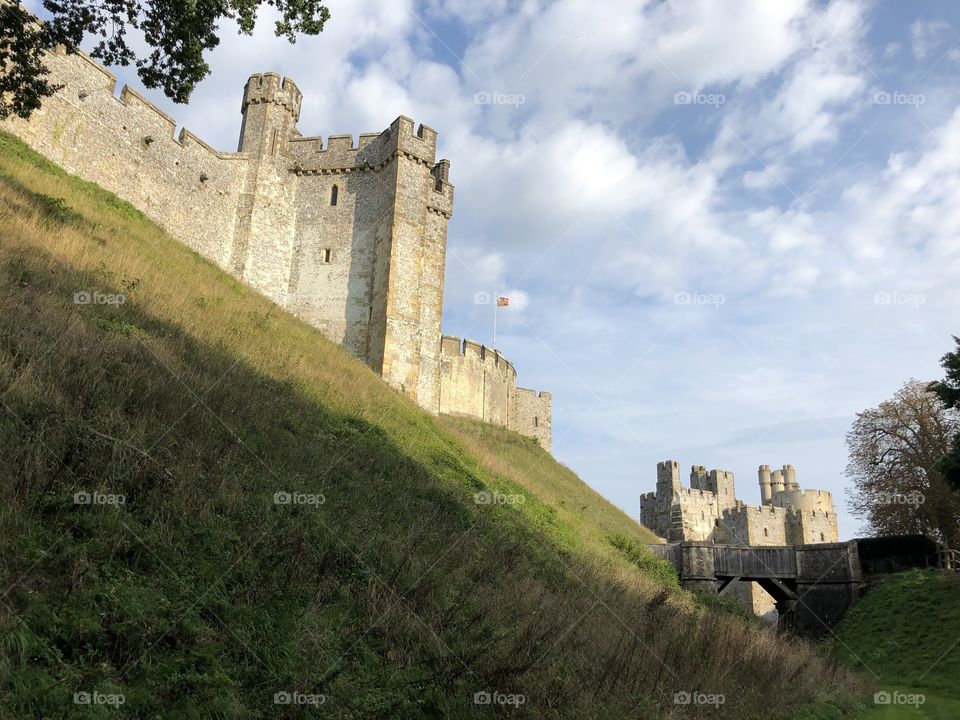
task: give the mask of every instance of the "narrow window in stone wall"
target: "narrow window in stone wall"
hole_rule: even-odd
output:
[[[825,539],[824,533],[821,532],[820,535],[820,539],[822,543]]]
[[[768,530],[765,526],[764,529],[764,537],[768,537]]]
[[[533,425],[536,429],[538,426],[538,417],[536,416],[534,416],[533,421]]]
[[[324,250],[324,263],[331,263],[332,253],[331,249],[328,248]]]
[[[338,192],[338,186],[333,184],[331,191],[330,206],[337,206]]]

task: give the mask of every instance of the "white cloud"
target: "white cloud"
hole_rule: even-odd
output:
[[[911,46],[914,57],[918,60],[924,60],[930,57],[935,50],[952,34],[952,27],[948,22],[939,20],[928,21],[917,20],[910,27]]]
[[[933,375],[960,307],[954,283],[960,272],[960,119],[943,91],[902,129],[893,113],[863,113],[878,76],[895,78],[908,58],[892,44],[870,47],[871,4],[857,0],[626,2],[616,0],[537,2],[434,0],[425,11],[405,0],[385,12],[372,0],[339,5],[323,35],[290,45],[273,37],[267,12],[253,38],[237,37],[226,27],[222,46],[209,58],[215,74],[200,86],[189,109],[167,107],[172,115],[221,148],[234,149],[239,128],[239,96],[248,75],[271,69],[291,76],[308,97],[300,127],[307,134],[375,133],[401,113],[438,129],[441,155],[450,158],[458,197],[449,235],[443,331],[486,342],[492,331],[492,308],[474,303],[476,293],[509,295],[512,307],[498,316],[498,345],[517,367],[522,384],[553,391],[557,454],[633,513],[638,492],[652,488],[654,463],[674,453],[685,463],[727,462],[749,479],[759,462],[795,462],[807,486],[825,485],[841,494],[843,419],[886,396],[908,375]],[[943,29],[926,20],[912,29],[912,52],[933,59]],[[678,91],[723,93],[721,107],[675,107],[672,96]],[[877,306],[877,291],[924,293],[923,308]],[[481,90],[525,94],[523,105],[477,105],[473,94]],[[724,295],[720,306],[681,305],[672,301],[676,291]],[[802,426],[811,440],[793,442],[787,430]]]
[[[885,170],[878,178],[864,180],[850,187],[844,196],[853,220],[847,234],[850,249],[854,256],[866,261],[887,262],[896,256],[918,252],[932,260],[949,258],[960,250],[956,237],[960,237],[960,142],[960,108],[942,126],[932,131],[922,152],[891,153]]]

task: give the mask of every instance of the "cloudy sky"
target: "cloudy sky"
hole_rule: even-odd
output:
[[[736,471],[739,497],[757,503],[756,466],[794,463],[802,486],[831,489],[839,505],[842,538],[855,536],[858,526],[846,509],[845,436],[855,413],[888,398],[908,377],[935,378],[960,319],[960,5],[950,0],[903,3],[857,0],[740,0],[517,2],[506,0],[433,0],[427,3],[330,0],[332,18],[322,35],[291,44],[274,37],[267,13],[251,39],[224,25],[222,46],[210,56],[213,74],[197,88],[190,106],[175,106],[156,91],[144,92],[183,124],[221,150],[236,150],[243,83],[251,73],[273,70],[293,78],[306,95],[299,129],[308,135],[378,132],[401,113],[438,130],[440,155],[451,160],[457,201],[449,232],[443,332],[490,342],[491,308],[474,302],[476,293],[508,294],[514,303],[498,317],[498,346],[517,366],[520,384],[554,393],[554,454],[604,495],[636,517],[640,493],[654,489],[656,461],[668,458]],[[135,73],[119,70],[122,80],[140,89]]]

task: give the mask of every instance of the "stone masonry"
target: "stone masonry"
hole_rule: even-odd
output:
[[[801,490],[793,465],[771,472],[769,465],[760,465],[758,473],[762,505],[750,506],[736,499],[733,472],[692,466],[689,487],[682,487],[678,461],[670,460],[658,463],[656,491],[642,495],[640,502],[641,523],[668,542],[707,541],[722,544],[753,546],[803,545],[838,542],[837,519],[831,493],[823,490]],[[753,583],[738,583],[733,594],[757,614],[765,614],[774,608],[772,599]]]
[[[115,96],[116,77],[82,53],[55,52],[48,57],[52,80],[64,86],[28,120],[10,119],[0,125],[67,170],[100,185],[133,204],[182,242],[318,329],[378,372],[384,380],[431,412],[467,415],[505,426],[536,439],[548,451],[551,445],[551,394],[517,388],[515,368],[498,353],[470,341],[441,337],[447,223],[452,215],[454,190],[449,181],[450,162],[436,159],[436,131],[401,115],[383,132],[353,136],[305,137],[296,129],[303,97],[294,83],[274,73],[253,75],[245,87],[241,107],[243,121],[237,153],[217,152],[184,128],[175,138],[176,122],[127,86]]]

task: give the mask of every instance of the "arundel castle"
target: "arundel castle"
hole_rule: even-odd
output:
[[[319,330],[378,372],[384,380],[431,412],[470,415],[532,436],[548,451],[551,447],[551,395],[517,387],[515,367],[498,352],[461,338],[441,336],[447,226],[453,210],[454,189],[449,180],[450,162],[436,159],[436,132],[401,115],[382,132],[353,136],[305,137],[297,130],[303,96],[294,83],[274,73],[255,74],[248,81],[240,104],[243,120],[237,153],[218,152],[185,129],[175,138],[176,122],[128,87],[115,96],[116,78],[85,55],[56,52],[48,58],[53,82],[63,86],[28,121],[10,120],[2,124],[66,170],[103,186],[140,209],[178,239]]]

